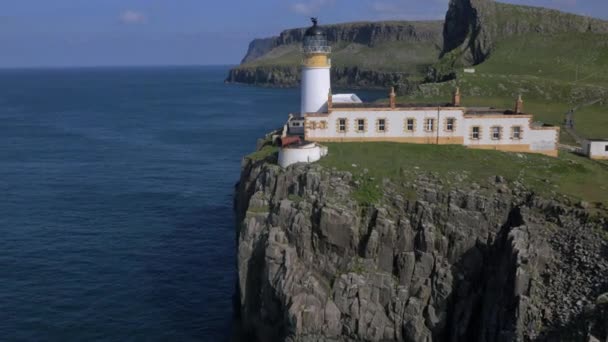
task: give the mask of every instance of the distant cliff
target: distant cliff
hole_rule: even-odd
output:
[[[246,63],[251,62],[263,56],[274,48],[276,41],[275,36],[270,38],[254,39],[249,45],[248,50],[244,58],[242,59],[241,64],[245,64]]]
[[[383,22],[355,23],[326,26],[329,38],[334,48],[332,81],[338,86],[361,87],[385,87],[395,85],[402,86],[400,92],[404,93],[421,83],[443,81],[454,77],[454,73],[459,67],[480,64],[487,60],[498,43],[511,37],[521,37],[525,39],[526,34],[549,35],[568,33],[608,33],[608,21],[543,8],[505,4],[489,0],[451,0],[445,21],[411,22]],[[305,29],[286,30],[276,37],[253,40],[241,65],[230,71],[226,81],[271,86],[296,86],[299,82],[299,47]]]
[[[604,342],[608,330],[607,295],[601,295],[608,287],[608,241],[605,236],[608,225],[606,218],[594,216],[581,207],[540,197],[527,190],[524,184],[511,183],[497,175],[488,189],[471,182],[455,185],[417,168],[406,171],[415,173],[407,184],[393,184],[388,178],[382,182],[383,201],[368,207],[357,202],[355,194],[360,182],[350,173],[315,165],[296,165],[285,170],[275,165],[270,155],[266,160],[245,159],[235,196],[238,234],[238,280],[237,309],[244,331],[261,341],[584,341],[592,334]]]
[[[332,80],[336,86],[366,87],[385,87],[400,83],[407,84],[424,78],[429,66],[436,62],[442,49],[442,34],[443,22],[437,21],[427,22],[373,22],[341,24],[324,26],[333,48],[332,59]],[[300,45],[302,41],[305,28],[285,30],[277,37],[253,40],[241,65],[231,70],[226,81],[232,82],[274,86],[294,86],[299,83]]]
[[[332,84],[335,87],[354,88],[376,88],[383,87],[387,88],[395,85],[399,85],[401,92],[405,92],[409,89],[414,89],[420,84],[421,79],[417,77],[413,78],[412,74],[404,72],[379,71],[367,69],[363,69],[356,67],[333,67],[331,72]],[[261,65],[254,67],[238,67],[230,70],[226,82],[233,83],[242,83],[261,86],[284,87],[297,87],[300,82],[300,68],[296,66],[273,66]]]
[[[456,66],[467,66],[483,63],[491,54],[497,43],[510,37],[532,34],[550,35],[564,33],[608,33],[608,21],[567,13],[545,8],[506,4],[488,0],[451,0],[446,16],[443,34],[444,41],[442,55],[443,71],[447,71]]]

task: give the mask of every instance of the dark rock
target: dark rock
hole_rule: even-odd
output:
[[[238,308],[244,330],[264,341],[466,341],[561,340],[576,340],[590,331],[596,337],[605,339],[606,305],[601,294],[607,291],[608,243],[601,236],[602,220],[594,220],[584,211],[553,200],[545,200],[524,191],[519,195],[463,188],[446,190],[429,176],[413,177],[407,189],[415,189],[418,201],[408,202],[389,182],[385,184],[385,199],[376,206],[361,208],[352,197],[351,175],[315,165],[297,165],[284,170],[272,164],[248,161],[244,163],[235,198],[238,229]],[[301,197],[298,203],[287,199],[291,192]],[[267,206],[268,212],[247,210]],[[501,179],[499,185],[508,185],[508,181]]]

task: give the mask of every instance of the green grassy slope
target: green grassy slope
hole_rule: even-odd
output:
[[[476,68],[481,72],[487,74],[514,75],[522,77],[527,76],[577,84],[593,84],[604,85],[608,84],[608,35],[588,33],[569,33],[546,36],[532,34],[509,38],[498,43],[497,48],[488,60]]]
[[[589,33],[567,33],[551,35],[528,34],[509,38],[499,42],[489,59],[480,65],[475,66],[476,74],[465,74],[461,69],[457,70],[456,80],[443,83],[421,85],[420,91],[408,96],[408,100],[424,100],[449,101],[454,88],[459,85],[463,94],[463,103],[468,106],[478,105],[505,108],[513,108],[517,94],[523,94],[526,105],[526,111],[535,115],[537,120],[556,125],[562,125],[567,110],[597,99],[605,99],[598,104],[588,107],[584,106],[574,114],[578,133],[585,137],[608,137],[608,35]]]
[[[428,67],[438,60],[440,49],[437,45],[426,42],[419,43],[405,42],[384,42],[372,47],[366,45],[354,43],[340,43],[332,46],[332,66],[337,68],[344,67],[357,67],[376,71],[405,72],[414,75],[424,76]],[[302,58],[299,44],[291,44],[276,48],[261,58],[239,66],[239,68],[254,68],[260,66],[299,66]]]

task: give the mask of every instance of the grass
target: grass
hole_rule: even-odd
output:
[[[604,99],[603,103],[583,107],[575,113],[576,128],[579,135],[590,138],[605,138],[608,133],[608,35],[591,33],[563,33],[551,35],[530,34],[503,39],[497,45],[489,59],[476,67],[476,74],[466,74],[459,70],[455,81],[422,85],[419,90],[402,101],[449,102],[454,88],[459,85],[463,94],[463,104],[467,106],[489,106],[508,109],[513,107],[517,94],[523,94],[526,112],[534,114],[536,120],[559,126],[563,124],[566,112],[575,107],[597,99]],[[335,67],[357,66],[363,69],[408,73],[412,79],[423,77],[426,67],[436,62],[439,52],[438,47],[430,43],[386,42],[372,47],[353,43],[336,45],[332,56]],[[301,56],[298,50],[298,45],[279,47],[263,58],[242,67],[263,65],[270,66],[284,65],[295,66],[300,63]],[[562,134],[563,143],[575,144],[571,136]]]
[[[576,112],[575,117],[576,130],[586,137],[599,139],[598,138],[604,139],[608,137],[608,100],[605,105],[598,104],[582,108]]]
[[[508,153],[496,151],[477,150],[455,145],[425,145],[390,143],[328,143],[330,154],[320,161],[321,165],[352,172],[356,180],[365,179],[360,185],[355,195],[361,203],[375,203],[380,199],[382,191],[382,179],[387,178],[398,184],[409,183],[416,174],[431,172],[439,177],[448,186],[464,182],[468,184],[475,182],[486,187],[496,175],[504,176],[509,182],[518,181],[531,190],[548,198],[552,198],[559,194],[574,200],[581,200],[608,205],[608,185],[605,181],[608,177],[608,167],[604,164],[593,161],[586,158],[563,152],[557,159],[535,154]]]
[[[554,35],[529,34],[524,36],[517,36],[506,39],[499,42],[496,49],[488,60],[477,67],[478,71],[485,74],[496,74],[518,76],[529,76],[569,83],[580,84],[595,84],[605,86],[608,82],[608,35],[589,33],[565,33]]]
[[[302,201],[304,199],[300,196],[295,194],[289,194],[288,197],[289,200],[295,203],[298,203]]]
[[[342,43],[332,46],[332,64],[333,68],[355,67],[365,70],[371,70],[383,72],[399,72],[404,73],[422,78],[425,74],[428,67],[437,61],[440,51],[437,45],[429,42],[414,43],[410,42],[385,42],[371,47],[367,45],[352,43]],[[278,67],[299,67],[302,57],[299,43],[276,48],[261,58],[239,66],[239,68]]]
[[[262,213],[268,213],[270,210],[269,206],[264,206],[262,207],[253,207],[248,208],[247,212],[255,214]]]
[[[266,145],[259,150],[246,156],[246,158],[251,160],[254,161],[259,161],[264,160],[271,157],[276,159],[276,157],[278,154],[278,147],[270,145]]]
[[[369,204],[378,203],[382,197],[382,193],[379,182],[377,182],[373,177],[361,175],[355,180],[359,183],[359,185],[353,195],[356,201],[361,204]]]
[[[566,114],[571,109],[581,106],[575,115],[577,133],[584,137],[605,137],[608,131],[608,35],[589,33],[563,33],[565,34],[546,35],[530,34],[508,38],[500,41],[488,60],[475,67],[476,74],[466,74],[461,70],[456,71],[456,80],[448,82],[422,85],[419,91],[407,97],[405,101],[448,102],[455,87],[459,86],[463,94],[463,105],[468,106],[489,106],[508,109],[513,108],[517,94],[523,94],[526,112],[535,115],[536,120],[555,125],[562,125]],[[588,102],[603,98],[603,102],[590,106],[584,106]],[[573,142],[569,136],[561,135],[567,144]]]

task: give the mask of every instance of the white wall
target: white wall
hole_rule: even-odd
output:
[[[330,78],[330,67],[302,67],[301,94],[301,114],[312,113],[319,113],[327,111],[327,103],[329,92],[331,87]]]
[[[290,148],[291,147],[279,148],[278,163],[281,167],[285,168],[293,164],[298,163],[310,163],[315,162],[319,160],[326,155],[328,151],[326,147],[314,143],[303,146]]]
[[[608,141],[589,141],[588,144],[588,155],[592,158],[608,159],[608,151],[605,150],[608,145]]]
[[[465,145],[520,145],[529,145],[536,138],[536,134],[530,128],[530,119],[526,117],[517,118],[507,117],[502,118],[494,115],[485,117],[481,115],[480,116],[470,117],[466,117],[465,122]],[[522,139],[511,139],[511,130],[513,126],[520,126],[522,130]],[[492,139],[492,127],[497,126],[502,127],[502,135],[500,140],[496,140]],[[471,139],[470,133],[475,126],[480,127],[480,138],[476,140]]]
[[[307,122],[316,122],[318,127],[322,120],[327,122],[327,129],[307,129],[307,138],[331,139],[340,138],[348,139],[361,138],[435,138],[439,132],[439,137],[461,137],[463,134],[463,115],[462,110],[453,109],[449,110],[442,109],[438,114],[438,109],[426,109],[422,110],[392,111],[345,111],[338,110],[332,111],[329,115],[316,117],[308,116],[306,118]],[[444,126],[445,120],[447,117],[456,119],[455,126],[454,132],[444,132]],[[343,133],[337,133],[337,123],[339,118],[346,118],[348,127],[347,132]],[[424,129],[424,123],[426,118],[430,118],[435,119],[435,132],[426,132]],[[408,118],[414,118],[416,127],[414,132],[405,132],[405,120]],[[357,119],[362,118],[367,120],[367,132],[357,132]],[[378,119],[386,119],[387,125],[385,132],[376,132],[376,124]]]
[[[299,119],[292,118],[292,119],[288,121],[289,134],[299,135],[304,134],[304,119]]]
[[[460,138],[465,146],[478,146],[483,147],[503,145],[505,150],[530,150],[539,152],[556,151],[559,130],[552,128],[534,128],[530,127],[531,116],[497,115],[490,115],[464,116],[462,109],[443,109],[423,108],[425,109],[356,111],[336,110],[326,115],[306,115],[306,138],[313,140],[318,139],[322,141],[329,139],[338,140],[342,139],[349,140],[373,140],[390,139],[415,138],[416,142],[425,142],[421,139],[428,139],[428,143],[435,143],[434,138]],[[384,133],[376,131],[376,120],[381,118],[387,119],[387,129]],[[339,118],[347,118],[347,132],[341,134],[337,130],[337,123]],[[426,118],[434,118],[436,126],[434,132],[426,132],[424,128]],[[445,118],[452,118],[456,119],[454,132],[445,132]],[[494,125],[502,127],[501,140],[492,140],[491,129]],[[367,119],[367,132],[357,132],[357,121],[360,117]],[[406,118],[415,118],[415,132],[405,131],[405,122]],[[470,133],[473,126],[479,126],[481,130],[480,140],[471,140]],[[512,139],[512,126],[521,126],[521,139]],[[327,122],[327,129],[310,129],[314,121],[318,128],[322,121]]]
[[[532,151],[540,151],[557,150],[557,144],[559,137],[559,131],[551,129],[532,129],[532,138],[530,143],[530,147]]]

